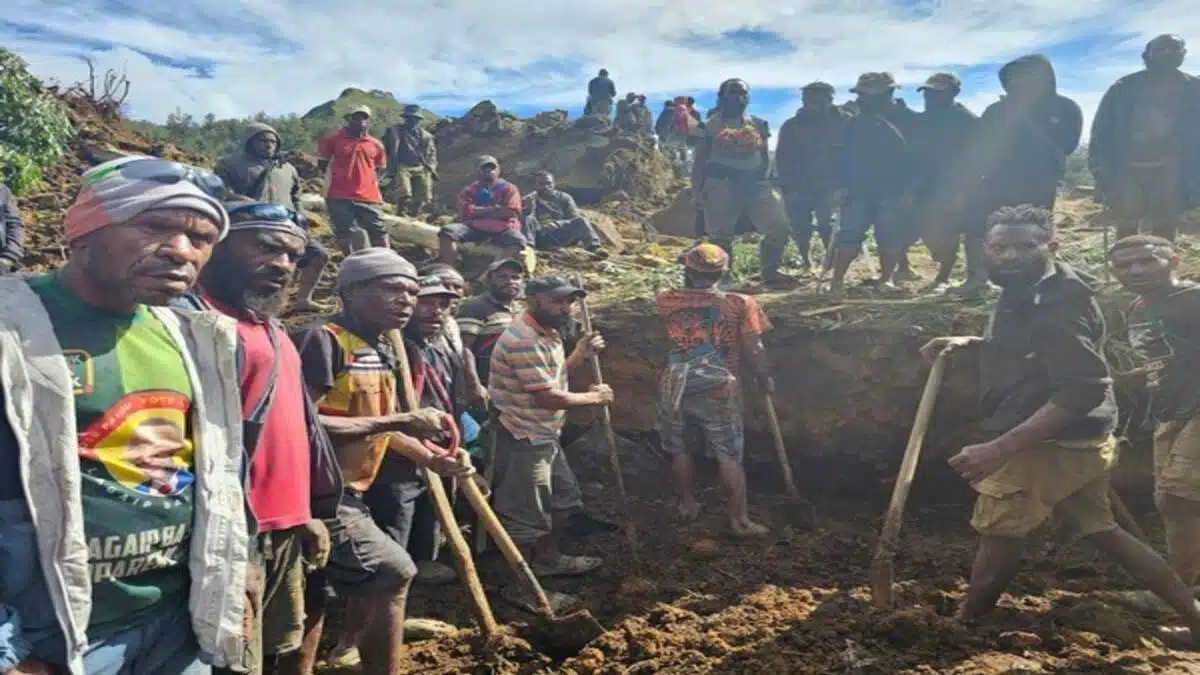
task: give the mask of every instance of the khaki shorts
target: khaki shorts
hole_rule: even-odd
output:
[[[433,201],[433,184],[431,172],[424,166],[416,167],[398,167],[395,173],[395,195],[398,200],[414,198],[416,202],[427,203]]]
[[[764,185],[753,194],[743,194],[732,180],[711,178],[704,182],[702,197],[707,233],[715,237],[731,237],[737,234],[738,223],[744,214],[753,225],[754,229],[762,235],[788,237],[790,233],[790,223],[783,198],[779,190]]]
[[[1176,162],[1165,162],[1161,165],[1143,166],[1132,165],[1126,169],[1125,178],[1117,188],[1117,194],[1108,197],[1112,208],[1119,218],[1126,221],[1145,221],[1143,229],[1148,231],[1156,228],[1174,226],[1182,213],[1179,170]]]
[[[978,533],[984,536],[1015,538],[1026,537],[1051,517],[1057,508],[1068,519],[1074,535],[1084,537],[1118,528],[1109,504],[1110,472],[1116,458],[1116,439],[1111,438],[1101,441],[1068,444],[1046,443],[1016,455],[999,470],[975,486],[979,493],[971,523]]]
[[[1189,420],[1165,422],[1158,425],[1154,437],[1155,483],[1156,493],[1200,502],[1200,417]]]

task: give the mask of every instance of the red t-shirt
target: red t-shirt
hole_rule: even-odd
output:
[[[248,500],[257,520],[259,532],[279,531],[305,524],[311,519],[310,491],[311,451],[306,425],[300,357],[294,344],[283,330],[274,329],[279,361],[275,392],[252,459],[249,475]],[[205,298],[216,310],[238,319],[237,330],[243,353],[241,380],[243,415],[247,417],[259,402],[268,383],[274,359],[266,324],[243,320],[227,308],[209,298]]]
[[[383,203],[378,180],[378,170],[386,168],[386,153],[381,141],[368,135],[361,137],[350,136],[344,128],[337,133],[321,140],[318,145],[318,154],[321,159],[329,161],[327,198],[341,199],[373,203]]]
[[[753,297],[736,293],[720,293],[692,288],[661,292],[656,299],[658,310],[665,324],[673,351],[686,352],[708,342],[721,353],[735,374],[740,374],[743,339],[748,336],[762,335],[771,329],[770,321]]]
[[[464,223],[474,229],[495,233],[521,229],[520,215],[523,208],[522,196],[518,188],[507,181],[498,178],[494,183],[486,184],[477,181],[464,188],[458,195],[459,214]],[[518,215],[506,219],[479,217],[474,216],[475,207],[496,206],[509,208]]]

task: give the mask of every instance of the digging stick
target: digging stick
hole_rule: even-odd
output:
[[[455,517],[441,477],[430,468],[422,468],[437,516],[453,553],[458,571],[472,601],[473,612],[485,639],[491,641],[498,633],[498,627],[480,580],[468,545],[463,536]],[[407,352],[399,330],[390,330],[386,335],[396,354],[403,404],[406,413],[419,409],[419,399],[414,387]]]
[[[889,609],[893,602],[893,582],[894,578],[893,561],[904,510],[920,455],[924,439],[934,408],[946,365],[947,357],[943,352],[937,356],[930,372],[921,397],[900,470],[895,483],[890,503],[870,567],[869,578],[873,603],[879,609]]]
[[[602,405],[601,416],[620,500],[630,552],[635,568],[635,573],[640,573],[642,568],[638,547],[635,525],[630,508],[628,495],[625,487],[616,438],[612,423],[609,405]],[[592,318],[586,296],[580,300],[583,326],[585,333],[590,334],[593,330]],[[589,360],[595,384],[603,384],[603,378],[600,360],[598,354],[593,354]],[[583,288],[582,279],[577,276],[575,280],[576,287]]]
[[[794,481],[789,459],[779,423],[772,393],[766,393],[764,397],[765,408],[773,437],[776,452],[780,465],[788,496],[794,499],[799,499],[800,495]]]

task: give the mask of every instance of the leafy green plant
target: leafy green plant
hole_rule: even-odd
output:
[[[30,74],[24,61],[13,52],[0,48],[0,169],[3,173],[3,179],[16,194],[21,194],[38,184],[42,179],[45,169],[57,162],[67,150],[69,140],[73,132],[68,112],[62,103],[42,90],[37,79]]]

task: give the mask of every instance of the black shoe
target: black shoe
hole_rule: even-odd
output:
[[[597,534],[618,532],[621,527],[614,523],[595,518],[585,513],[576,513],[569,517],[566,528],[568,536],[583,538]]]

